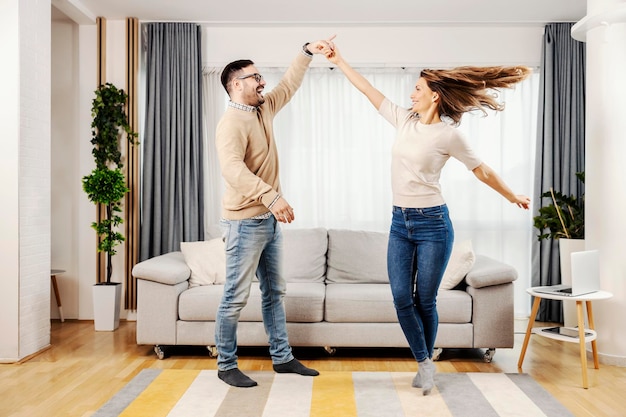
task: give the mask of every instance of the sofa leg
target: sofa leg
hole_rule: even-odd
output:
[[[324,350],[330,355],[332,356],[333,355],[336,353],[336,348],[329,346],[324,346]]]
[[[495,348],[488,348],[485,352],[483,358],[485,363],[491,363],[496,350]]]
[[[437,361],[439,360],[441,355],[443,351],[443,349],[441,348],[435,348],[433,352],[432,362],[433,361]]]
[[[169,355],[169,348],[165,346],[159,345],[155,345],[154,347],[154,351],[159,359],[162,360],[168,357]]]
[[[216,346],[207,346],[207,348],[209,352],[209,356],[212,358],[214,358],[218,356],[218,352]]]

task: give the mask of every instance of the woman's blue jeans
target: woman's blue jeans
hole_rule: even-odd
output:
[[[288,342],[285,311],[283,301],[286,290],[286,283],[281,272],[282,236],[281,229],[272,215],[269,219],[222,220],[221,225],[225,239],[226,255],[226,276],[223,296],[217,312],[215,336],[218,353],[217,365],[219,370],[225,371],[237,367],[237,328],[241,310],[247,303],[253,278],[258,276],[262,297],[262,315],[266,333],[269,337],[270,353],[273,364],[283,364],[293,359],[292,350]]]
[[[387,254],[388,273],[395,307],[398,319],[415,359],[419,361],[432,358],[438,325],[438,316],[436,306],[436,299],[439,286],[451,253],[454,237],[454,233],[446,205],[426,208],[406,208],[394,207]]]

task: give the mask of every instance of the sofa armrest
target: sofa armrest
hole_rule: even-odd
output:
[[[182,252],[178,251],[154,257],[141,262],[135,265],[132,270],[133,277],[168,285],[175,285],[188,280],[190,276],[191,272],[184,259]]]
[[[478,348],[511,348],[514,344],[514,304],[513,283],[504,283],[506,284],[495,285],[479,288],[467,287],[467,291],[472,298],[473,311],[472,316],[473,332],[474,336],[473,347]]]
[[[466,283],[473,288],[481,288],[489,286],[511,283],[517,279],[517,272],[513,267],[509,265],[483,255],[476,255],[476,259],[472,268],[468,273],[465,278]]]
[[[132,274],[137,280],[137,315],[136,338],[138,344],[171,345],[177,345],[177,338],[176,328],[178,317],[178,302],[180,294],[188,288],[188,281],[191,272],[184,259],[182,252],[171,252],[166,254],[154,257],[136,264],[133,268]]]
[[[137,279],[137,305],[136,336],[137,344],[172,345],[177,345],[177,326],[180,294],[188,288],[188,284],[184,282],[174,285],[167,285],[152,281],[141,279]]]

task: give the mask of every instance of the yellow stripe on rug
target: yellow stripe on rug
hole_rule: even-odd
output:
[[[330,416],[353,417],[357,417],[357,411],[352,378],[352,374],[348,372],[324,372],[314,378],[310,413],[310,417],[326,417]]]
[[[197,370],[178,370],[175,372],[161,372],[154,380],[119,416],[122,417],[165,417],[183,395],[201,371]]]

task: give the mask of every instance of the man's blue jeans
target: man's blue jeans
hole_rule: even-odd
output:
[[[451,253],[454,237],[454,233],[446,205],[426,208],[404,208],[394,207],[389,239],[387,259],[390,284],[398,319],[415,359],[421,361],[432,357],[438,325],[438,316],[436,306],[437,292]]]
[[[225,371],[237,367],[237,327],[241,310],[247,303],[253,278],[256,274],[259,280],[262,297],[262,315],[266,332],[269,336],[270,352],[273,364],[283,364],[293,359],[292,351],[288,341],[286,326],[286,319],[283,301],[286,290],[286,283],[281,272],[282,237],[281,230],[273,216],[267,219],[221,220],[221,226],[225,240],[226,256],[226,277],[223,296],[217,312],[215,336],[218,353],[217,365],[219,370]]]

